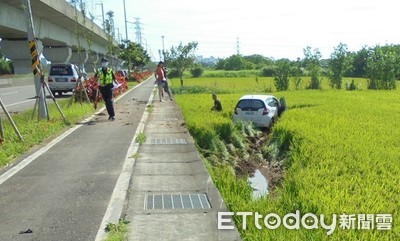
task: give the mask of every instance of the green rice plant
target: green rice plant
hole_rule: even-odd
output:
[[[210,95],[213,91],[213,90],[207,87],[201,86],[182,86],[178,87],[175,87],[171,88],[173,93],[176,95],[179,94],[191,94],[206,93],[210,93]]]
[[[226,147],[224,142],[217,136],[215,136],[212,140],[211,145],[211,149],[219,158],[220,156],[221,162],[222,162],[228,159],[229,157],[229,153],[227,147]]]
[[[175,97],[177,102],[180,103],[180,106],[183,112],[191,113],[195,112],[199,114],[188,118],[185,117],[186,124],[191,134],[196,137],[196,143],[200,148],[205,149],[211,149],[211,142],[214,137],[218,135],[217,130],[223,132],[222,135],[223,138],[229,138],[229,131],[225,131],[226,129],[229,130],[232,128],[232,124],[230,120],[225,118],[225,113],[229,111],[225,109],[221,112],[215,112],[210,110],[213,105],[213,101],[211,95],[205,94],[195,94],[197,95],[184,95],[190,98],[181,103],[181,98],[183,95],[176,95]]]
[[[277,122],[273,128],[269,145],[261,150],[265,157],[285,158],[285,180],[276,190],[275,194],[256,201],[249,200],[250,192],[239,192],[238,186],[243,185],[248,187],[246,180],[235,176],[231,166],[224,166],[223,170],[211,166],[209,170],[231,211],[256,211],[264,214],[273,212],[282,215],[298,210],[302,213],[324,214],[330,220],[333,214],[391,214],[393,219],[391,230],[361,230],[356,227],[350,230],[344,230],[337,225],[335,232],[329,237],[324,229],[306,230],[308,229],[290,230],[282,227],[275,230],[266,229],[258,230],[251,219],[246,230],[240,229],[242,222],[239,218],[235,220],[243,240],[378,240],[400,240],[400,226],[396,224],[400,218],[400,151],[400,143],[397,138],[400,134],[400,106],[399,91],[372,91],[368,90],[351,92],[342,90],[332,90],[323,79],[322,90],[304,90],[281,92],[274,94],[279,98],[285,96],[289,108]],[[250,81],[238,78],[218,81],[218,87],[223,89],[232,87],[232,93],[218,95],[224,107],[222,114],[208,111],[212,104],[209,94],[178,95],[176,99],[183,112],[186,122],[191,124],[189,129],[197,142],[197,135],[201,131],[209,133],[209,143],[218,133],[215,128],[223,123],[232,121],[231,114],[238,99],[245,93],[254,93],[254,78]],[[214,79],[206,79],[198,78],[196,85],[214,85]],[[245,152],[241,153],[236,146],[236,152],[244,159],[251,157]],[[239,140],[233,131],[230,139],[233,145]],[[356,81],[363,87],[366,82],[363,78]],[[303,85],[308,85],[306,77]],[[192,84],[189,79],[186,84]]]
[[[271,155],[272,159],[284,159],[286,154],[289,153],[290,148],[293,146],[293,140],[295,135],[293,132],[279,126],[275,126],[275,127],[270,138],[267,149],[269,149],[269,154]],[[292,160],[288,158],[285,162],[285,164],[286,168],[290,167],[291,162],[288,160]]]
[[[280,151],[277,143],[273,142],[269,142],[261,148],[261,152],[263,156],[264,159],[269,160],[277,160],[279,156]]]
[[[225,76],[216,71],[218,73],[213,76],[209,70],[208,73],[199,78],[191,78],[189,77],[185,79],[185,84],[182,89],[182,91],[179,91],[179,87],[174,87],[173,90],[179,92],[174,92],[174,94],[179,93],[184,93],[184,91],[195,93],[209,93],[213,92],[218,93],[229,93],[233,94],[240,93],[246,94],[255,93],[264,93],[277,92],[274,82],[274,77],[263,77],[253,74],[254,75],[249,75],[230,77]],[[306,90],[311,82],[311,77],[301,77],[301,81],[290,81],[289,86],[289,90]],[[361,78],[352,78],[346,77],[342,79],[343,83],[350,82],[354,79],[358,84],[358,89],[367,89],[368,83],[367,79]],[[333,90],[332,89],[327,78],[322,78],[320,81],[320,89],[323,90]],[[180,80],[176,77],[171,79],[172,86],[180,86]],[[258,81],[254,81],[256,75]],[[343,84],[342,89],[347,88]],[[194,90],[190,89],[194,88]]]
[[[234,125],[231,121],[227,121],[225,122],[220,122],[215,124],[213,128],[220,138],[226,142],[229,142],[234,131],[235,126]]]
[[[227,77],[216,77],[211,78],[207,77],[193,78],[189,78],[185,79],[185,84],[184,89],[189,89],[193,87],[198,88],[202,87],[207,90],[211,91],[210,93],[214,92],[218,94],[225,93],[241,93],[248,92],[259,93],[263,91],[263,90],[271,86],[274,91],[273,77],[258,77],[258,83],[254,81],[254,76],[249,77],[239,77],[235,78]],[[174,86],[179,86],[179,79],[170,79]],[[261,85],[264,88],[260,88]]]
[[[231,143],[230,144],[226,144],[226,148],[229,154],[229,155],[234,156],[236,155],[236,150],[235,146]]]
[[[227,204],[228,208],[232,210],[236,210],[241,207],[243,208],[247,206],[245,202],[251,202],[251,198],[252,190],[245,179],[237,179],[235,174],[233,170],[230,166],[224,165],[218,165],[213,167],[209,166],[207,169],[210,173],[216,186],[225,198],[226,198],[225,203]]]
[[[233,71],[219,70],[215,70],[209,71],[211,70],[206,70],[203,74],[202,76],[208,78],[217,78],[215,77],[223,78],[221,77],[227,78],[248,77],[252,77],[257,76],[261,73],[260,72],[259,70],[243,70]]]
[[[231,141],[234,146],[235,147],[241,149],[245,148],[244,138],[240,135],[239,135],[237,131],[234,131],[231,136]]]
[[[246,121],[237,121],[236,123],[236,127],[240,130],[241,134],[245,136],[246,137],[253,137],[257,135],[257,130],[255,130],[255,127],[252,122]]]
[[[354,82],[356,81],[353,79],[352,78],[351,82],[347,81],[346,82],[345,86],[346,90],[352,91],[356,90],[360,90],[362,89],[360,84]]]

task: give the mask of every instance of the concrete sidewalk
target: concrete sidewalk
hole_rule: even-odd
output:
[[[217,230],[217,212],[222,211],[227,211],[225,204],[207,172],[194,143],[187,129],[181,112],[175,101],[166,100],[165,102],[159,102],[157,95],[152,102],[153,107],[148,116],[143,132],[147,138],[146,142],[139,147],[137,156],[128,193],[125,220],[130,221],[129,232],[129,240],[172,240],[205,240],[209,241],[214,240],[241,240],[238,230]]]

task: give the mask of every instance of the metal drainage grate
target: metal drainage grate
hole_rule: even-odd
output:
[[[145,196],[145,209],[185,209],[210,209],[211,207],[206,195],[207,194],[152,194]]]
[[[187,144],[187,143],[186,139],[151,139],[150,142],[152,144]]]

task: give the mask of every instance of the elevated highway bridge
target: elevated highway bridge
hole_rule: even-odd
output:
[[[122,62],[115,56],[110,55],[108,49],[112,46],[117,46],[118,42],[82,13],[64,0],[31,0],[31,6],[35,33],[35,37],[38,41],[38,47],[46,59],[54,63],[74,63],[85,67],[88,72],[90,72],[97,67],[101,57],[106,55],[111,61],[111,65],[117,66]],[[0,47],[5,56],[13,61],[14,69],[16,74],[31,73],[31,57],[28,45],[27,32],[27,20],[24,0],[0,0]]]

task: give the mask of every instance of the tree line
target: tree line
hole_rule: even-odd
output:
[[[368,47],[366,46],[356,52],[349,51],[346,44],[340,43],[333,51],[328,59],[322,59],[322,56],[318,48],[313,49],[308,46],[303,49],[304,57],[293,61],[285,58],[276,60],[258,55],[243,56],[239,55],[233,55],[225,59],[219,59],[214,68],[218,70],[261,70],[260,76],[274,77],[276,86],[278,90],[287,90],[289,87],[289,78],[295,79],[295,84],[301,82],[301,76],[307,76],[312,77],[308,88],[313,89],[317,89],[321,88],[321,77],[327,77],[332,88],[341,89],[343,84],[343,77],[351,77],[368,78],[368,89],[396,89],[396,80],[400,80],[400,45],[391,45]]]
[[[170,74],[180,78],[182,86],[183,84],[183,73],[189,69],[194,77],[201,76],[203,67],[219,70],[260,70],[260,76],[270,77],[274,77],[277,90],[288,90],[289,86],[289,80],[294,79],[296,89],[302,87],[302,77],[309,76],[311,80],[308,88],[313,89],[321,89],[321,77],[327,77],[332,88],[341,89],[343,84],[343,77],[351,77],[368,78],[368,89],[383,89],[387,90],[396,89],[396,80],[400,80],[400,45],[386,45],[382,46],[378,45],[371,47],[365,46],[361,49],[355,52],[349,51],[347,45],[342,43],[336,46],[328,59],[323,59],[319,49],[308,46],[303,49],[304,57],[293,61],[285,58],[276,60],[256,54],[248,56],[234,55],[224,59],[219,59],[215,65],[211,66],[196,61],[195,53],[198,43],[196,42],[191,42],[185,45],[181,43],[176,47],[171,47],[171,49],[163,52],[163,59],[171,69]],[[131,70],[137,67],[142,67],[146,65],[150,62],[150,58],[147,52],[140,44],[125,40],[117,47],[110,48],[110,53],[124,60],[125,69]],[[6,59],[4,55],[0,55],[0,74],[12,73],[12,62]]]

